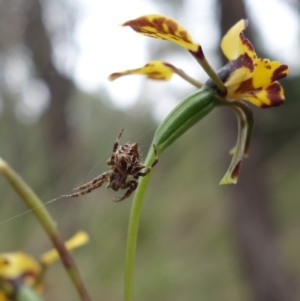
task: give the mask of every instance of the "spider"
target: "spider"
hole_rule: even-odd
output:
[[[86,194],[102,186],[106,182],[108,182],[106,188],[111,188],[115,191],[122,189],[128,189],[123,196],[118,198],[115,202],[121,201],[129,197],[135,190],[138,184],[137,178],[146,176],[158,162],[158,157],[156,148],[154,144],[153,145],[155,155],[155,159],[151,166],[143,172],[141,170],[146,167],[141,161],[138,147],[138,143],[129,144],[129,142],[123,146],[119,146],[119,141],[122,135],[124,127],[120,132],[114,144],[111,157],[106,161],[111,170],[103,173],[95,178],[91,181],[73,189],[78,191],[72,194],[62,195],[62,197],[69,198],[78,197]],[[127,176],[131,178],[131,180],[127,180]]]

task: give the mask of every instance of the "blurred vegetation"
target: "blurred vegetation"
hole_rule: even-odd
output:
[[[237,187],[219,187],[218,183],[225,171],[230,158],[226,151],[236,142],[226,130],[220,110],[216,110],[186,134],[163,154],[154,170],[142,215],[137,253],[136,276],[136,300],[221,300],[225,301],[252,300],[253,295],[241,261],[239,245],[235,237],[235,225],[231,219],[234,204],[230,201]],[[121,142],[138,142],[143,154],[147,153],[157,124],[146,109],[141,110],[141,106],[123,111],[113,106],[105,91],[92,95],[79,90],[73,83],[63,108],[56,106],[65,120],[65,136],[54,142],[49,133],[49,128],[58,121],[46,110],[40,119],[33,122],[24,122],[16,114],[16,108],[20,100],[19,93],[8,88],[4,78],[0,76],[1,98],[0,135],[1,146],[0,156],[10,163],[45,202],[49,201],[107,170],[106,161],[110,155],[113,144],[121,128],[126,127]],[[254,109],[257,127],[253,134],[264,137],[264,161],[258,166],[252,166],[251,155],[255,156],[255,142],[249,158],[243,162],[241,181],[249,169],[254,168],[257,174],[263,177],[271,198],[268,210],[275,223],[275,243],[284,265],[284,271],[294,286],[300,281],[300,247],[298,241],[300,234],[300,186],[300,165],[298,157],[300,142],[299,104],[300,86],[300,76],[294,76],[283,81],[288,101],[282,107],[266,111]],[[90,194],[77,199],[62,199],[49,203],[47,207],[65,238],[72,236],[79,228],[87,231],[91,237],[91,243],[73,253],[78,267],[94,300],[118,300],[122,299],[125,246],[131,199],[114,204],[115,193],[103,187]],[[4,179],[0,178],[0,189],[2,197],[0,220],[1,252],[21,250],[37,257],[52,246],[41,228],[30,213],[8,220],[28,210]],[[45,292],[47,300],[78,300],[77,295],[61,265],[58,263],[48,269]],[[23,42],[22,35],[8,39],[6,35],[8,25],[0,24],[0,66],[4,67],[10,49]],[[0,16],[8,20],[12,5],[19,1],[13,0],[10,5],[0,1]],[[235,122],[234,115],[229,111],[226,116]],[[34,5],[34,1],[25,0],[23,5]],[[21,8],[17,5],[20,19],[25,17],[20,15]],[[38,72],[34,75],[45,82]],[[140,104],[147,97],[142,94]]]

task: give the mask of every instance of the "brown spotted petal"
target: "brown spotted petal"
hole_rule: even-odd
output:
[[[250,59],[248,55],[245,54],[240,56],[236,59],[230,62],[224,66],[219,70],[218,70],[217,74],[227,88],[227,92],[226,97],[232,99],[239,99],[240,94],[241,94],[240,90],[248,92],[249,90],[253,90],[252,83],[252,79],[253,73],[255,69],[255,65],[254,60]],[[214,89],[216,89],[215,85],[210,78],[206,83],[206,85]],[[250,81],[251,88],[248,87]]]
[[[281,62],[275,61],[271,61],[267,59],[257,59],[255,62],[256,66],[252,76],[253,80],[253,85],[254,89],[256,89],[267,85],[286,76],[287,76],[289,69],[288,71],[288,66],[280,63]]]
[[[245,99],[260,107],[279,106],[284,100],[283,89],[276,81],[284,77],[288,74],[288,66],[276,61],[272,61],[265,59],[257,58],[255,51],[249,40],[245,38],[243,32],[246,28],[248,24],[247,20],[241,20],[233,26],[222,39],[221,46],[223,52],[230,62],[217,73],[227,88],[227,93],[226,97],[229,99]],[[207,85],[212,85],[209,81]]]
[[[134,30],[139,33],[144,35],[159,39],[167,40],[175,43],[191,51],[196,52],[200,44],[194,43],[188,31],[173,19],[162,15],[154,14],[145,15],[133,20],[130,20],[120,25],[129,26]]]
[[[218,72],[218,74],[224,83],[227,89],[227,93],[226,97],[229,99],[243,99],[248,100],[257,106],[262,107],[278,106],[283,103],[284,99],[283,90],[279,83],[275,81],[288,75],[288,66],[276,61],[271,61],[267,59],[261,59],[259,58],[253,61],[246,55],[242,55],[238,59],[231,61]]]
[[[263,87],[252,91],[251,93],[245,94],[242,98],[249,101],[255,105],[262,108],[273,107],[275,107],[281,105],[284,101],[285,100],[284,93],[283,89],[279,82],[276,81],[272,83]]]
[[[254,48],[249,40],[244,36],[243,31],[247,28],[248,24],[247,20],[242,19],[229,29],[230,30],[226,33],[221,42],[221,48],[224,54],[229,61],[237,59],[240,55],[247,55],[250,59],[255,60],[257,57]]]
[[[114,80],[122,76],[133,74],[137,74],[146,75],[148,78],[158,80],[168,80],[172,77],[173,73],[176,68],[170,64],[162,61],[151,61],[147,63],[147,64],[140,68],[135,69],[131,69],[119,72],[113,73],[109,76],[109,80]]]

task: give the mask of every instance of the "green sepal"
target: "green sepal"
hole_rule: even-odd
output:
[[[245,148],[247,143],[248,133],[249,133],[247,119],[243,111],[239,108],[233,105],[232,108],[236,114],[238,122],[238,134],[236,146],[231,151],[233,156],[229,167],[226,173],[222,179],[219,184],[222,185],[232,184],[236,184],[239,176],[242,162],[243,158],[245,155]]]

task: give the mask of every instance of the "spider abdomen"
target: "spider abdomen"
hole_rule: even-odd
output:
[[[118,149],[116,153],[116,166],[120,171],[124,171],[128,175],[132,175],[136,173],[145,167],[145,166],[141,161],[137,143],[133,143],[135,144],[126,144]]]

